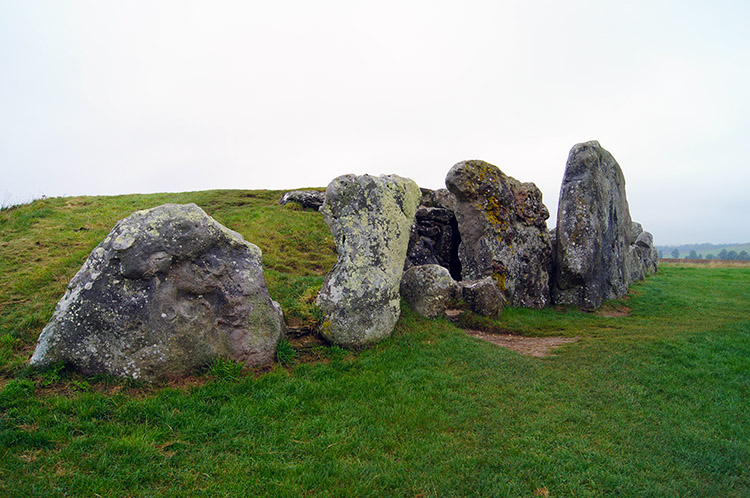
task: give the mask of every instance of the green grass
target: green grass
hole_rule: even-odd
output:
[[[299,361],[265,371],[244,371],[227,361],[181,383],[151,386],[102,376],[87,378],[62,370],[37,373],[23,367],[68,280],[115,221],[135,209],[166,202],[194,202],[262,248],[271,294],[301,322],[316,320],[310,298],[334,260],[331,238],[318,214],[276,206],[280,192],[221,192],[104,198],[49,199],[0,213],[0,496],[357,496],[489,496],[749,497],[750,493],[750,268],[696,268],[664,264],[657,275],[633,286],[629,296],[604,307],[627,316],[610,317],[562,306],[543,310],[508,309],[491,325],[531,336],[563,335],[581,338],[546,359],[525,357],[466,335],[444,319],[425,320],[405,307],[393,337],[356,355],[336,347],[317,346],[317,361]]]
[[[277,204],[283,191],[206,191],[201,192],[103,197],[51,198],[0,211],[0,374],[17,373],[30,353],[42,328],[50,317],[67,284],[83,263],[92,249],[105,237],[118,221],[136,210],[150,208],[167,202],[180,203],[194,202],[221,223],[240,233],[263,250],[263,260],[272,297],[280,302],[292,321],[307,323],[313,322],[314,305],[299,297],[307,290],[307,296],[315,294],[322,283],[322,277],[335,263],[334,242],[319,213],[291,209]]]

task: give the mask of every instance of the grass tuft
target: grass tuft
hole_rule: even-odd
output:
[[[218,357],[211,362],[208,367],[208,374],[217,379],[236,381],[240,379],[242,375],[244,367],[243,363],[220,357]]]
[[[291,344],[288,339],[282,338],[278,346],[277,353],[277,360],[281,365],[286,366],[290,366],[294,365],[296,359],[297,353],[295,349]]]

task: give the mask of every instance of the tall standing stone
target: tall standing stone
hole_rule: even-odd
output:
[[[555,270],[552,294],[555,303],[566,304],[576,304],[586,308],[598,308],[604,301],[621,297],[627,293],[631,274],[628,263],[630,247],[635,240],[633,234],[634,230],[626,197],[625,180],[620,167],[611,154],[594,141],[575,145],[570,151],[560,193],[557,222]]]
[[[195,204],[179,205],[167,204],[149,210],[139,211],[120,221],[100,245],[96,247],[70,283],[51,320],[42,332],[30,365],[45,366],[62,362],[86,374],[103,373],[149,381],[187,374],[222,356],[251,366],[272,363],[284,328],[281,307],[270,298],[263,274],[260,249],[214,220]]]
[[[455,214],[461,238],[459,250],[463,280],[474,280],[489,276],[494,279],[507,302],[511,305],[542,308],[550,303],[549,280],[551,268],[551,244],[546,224],[549,213],[542,201],[542,192],[532,183],[523,183],[502,173],[496,166],[479,160],[459,162],[449,172],[446,178],[446,186],[456,197]]]
[[[399,287],[406,256],[410,232],[421,197],[420,189],[414,181],[393,175],[375,177],[368,175],[344,175],[333,180],[327,188],[321,212],[333,235],[338,255],[337,263],[326,278],[316,301],[325,314],[320,333],[328,340],[345,347],[362,347],[390,336],[400,315]]]

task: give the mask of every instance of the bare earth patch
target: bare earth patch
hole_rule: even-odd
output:
[[[580,338],[576,337],[571,338],[567,337],[526,337],[518,335],[508,334],[492,334],[480,331],[472,330],[466,330],[466,333],[472,336],[514,351],[527,356],[538,357],[546,357],[551,355],[554,350],[565,344],[576,342]]]
[[[616,305],[605,305],[595,312],[596,315],[604,317],[612,318],[629,317],[632,310],[631,308],[623,305]]]

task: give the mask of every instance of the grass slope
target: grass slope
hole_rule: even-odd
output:
[[[194,202],[262,248],[272,294],[297,310],[300,321],[309,315],[306,306],[324,271],[333,264],[332,242],[318,214],[276,206],[278,192],[203,192],[187,194],[47,200],[0,213],[0,358],[4,385],[0,390],[0,495],[5,496],[405,496],[722,496],[750,496],[750,269],[663,266],[656,276],[634,286],[628,298],[607,305],[618,310],[630,308],[629,316],[610,318],[567,307],[506,310],[496,326],[525,334],[578,336],[582,339],[545,359],[524,357],[470,337],[445,320],[424,320],[405,307],[393,338],[355,355],[334,347],[318,347],[319,361],[264,372],[219,374],[220,368],[179,385],[147,386],[110,378],[85,379],[66,372],[33,373],[22,367],[67,281],[116,220],[136,209],[167,202]]]

